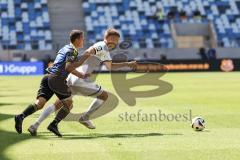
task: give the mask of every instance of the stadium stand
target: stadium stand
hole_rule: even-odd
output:
[[[171,20],[177,23],[204,23],[213,22],[215,30],[217,34],[218,46],[221,47],[240,47],[240,17],[239,12],[240,6],[240,2],[233,0],[156,0],[83,0],[83,7],[85,16],[85,20],[88,38],[94,42],[100,40],[103,32],[108,27],[113,27],[120,29],[122,36],[126,39],[132,40],[134,48],[173,48],[174,44],[170,29]],[[165,19],[159,22],[154,16],[158,8],[162,8]],[[186,11],[187,19],[182,20],[178,13],[181,9]],[[177,13],[173,20],[167,18],[170,11]],[[197,19],[193,16],[197,9],[200,13],[200,18]]]
[[[52,37],[50,27],[50,23],[48,9],[47,0],[0,0],[0,12],[1,16],[0,23],[0,48],[7,50],[7,49],[14,50],[52,50]]]

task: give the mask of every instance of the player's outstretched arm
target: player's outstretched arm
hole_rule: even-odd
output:
[[[86,77],[85,75],[78,71],[76,69],[75,64],[76,66],[75,62],[67,62],[65,68],[67,72],[71,73],[76,76],[83,79]]]
[[[71,73],[76,76],[83,79],[87,77],[88,76],[90,75],[84,75],[80,72],[76,70],[76,68],[82,65],[88,58],[94,54],[95,54],[95,49],[92,47],[91,47],[87,49],[84,53],[82,57],[77,61],[68,61],[66,64],[66,68],[65,68],[67,72]]]
[[[89,47],[84,53],[82,57],[81,55],[81,57],[75,64],[75,68],[79,67],[80,66],[90,57],[95,54],[96,51],[95,50],[93,47]]]
[[[113,70],[118,69],[124,67],[130,67],[132,69],[136,69],[137,65],[136,61],[127,62],[117,63],[112,63],[112,61],[108,61],[104,62],[104,63],[109,70]]]

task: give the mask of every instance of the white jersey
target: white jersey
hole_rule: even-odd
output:
[[[100,42],[95,43],[93,46],[96,52],[95,56],[101,60],[101,62],[107,61],[111,61],[113,59],[111,59],[109,51],[107,46],[105,42],[104,41],[100,41]]]
[[[93,46],[95,50],[95,55],[89,58],[79,67],[76,70],[84,74],[90,74],[96,69],[100,69],[102,63],[106,61],[110,61],[113,59],[111,59],[109,51],[107,46],[105,42],[103,41],[102,41],[95,43]],[[67,79],[69,85],[74,85],[79,78],[76,76],[70,73]]]

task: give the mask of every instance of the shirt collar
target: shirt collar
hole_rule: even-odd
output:
[[[75,50],[77,51],[78,50],[71,42],[70,44],[74,49]]]

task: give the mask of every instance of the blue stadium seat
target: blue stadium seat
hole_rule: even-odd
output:
[[[192,15],[194,10],[198,9],[203,17],[202,19],[196,20],[192,16],[187,20],[181,20],[178,15],[175,21],[184,23],[185,22],[195,23],[213,21],[215,26],[218,39],[219,42],[223,42],[225,47],[239,47],[240,24],[239,9],[234,0],[158,0],[88,0],[84,0],[83,6],[84,14],[89,17],[85,19],[87,30],[90,34],[93,41],[97,39],[95,32],[96,33],[102,33],[107,27],[114,27],[121,30],[119,31],[126,37],[132,39],[134,48],[145,47],[163,47],[170,48],[174,47],[173,38],[172,40],[169,22],[167,19],[159,23],[156,19],[152,18],[157,8],[163,8],[163,12],[166,18],[168,12],[173,8],[184,9],[188,15]],[[98,26],[104,22],[106,22],[105,25]],[[155,41],[159,38],[160,42]],[[143,41],[142,39],[147,39],[147,41]],[[163,38],[166,40],[163,42]]]
[[[50,28],[50,23],[47,2],[47,0],[0,0],[0,12],[1,16],[0,23],[1,32],[0,37],[0,48],[7,49],[33,50],[52,50],[52,38]]]

